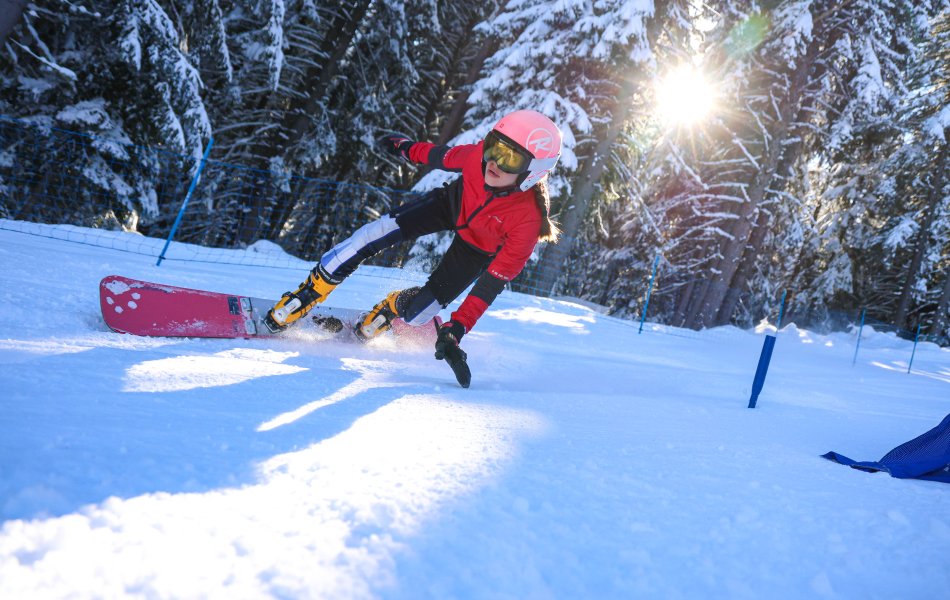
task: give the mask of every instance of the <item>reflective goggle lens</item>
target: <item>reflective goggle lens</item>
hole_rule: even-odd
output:
[[[484,160],[487,162],[494,161],[502,171],[513,174],[518,174],[526,171],[528,166],[528,158],[517,149],[497,136],[493,133],[486,138],[484,146]]]

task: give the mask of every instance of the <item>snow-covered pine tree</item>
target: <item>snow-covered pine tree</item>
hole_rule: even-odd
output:
[[[947,147],[950,143],[950,74],[946,71],[950,62],[950,14],[945,10],[940,16],[934,28],[933,43],[927,44],[927,52],[936,58],[942,66],[940,78],[936,78],[932,90],[936,99],[942,97],[942,107],[925,120],[923,130],[934,132],[934,137],[943,127],[942,151],[944,164],[942,188],[934,185],[930,188],[937,197],[942,196],[935,209],[930,237],[933,243],[928,258],[932,266],[927,278],[927,289],[931,292],[928,298],[934,307],[930,317],[929,334],[944,343],[950,342],[950,186],[947,181],[946,171],[950,168],[946,164]],[[932,182],[936,182],[936,173],[931,171]],[[927,315],[922,313],[922,320],[926,320]]]
[[[801,133],[798,124],[811,122],[810,115],[802,113],[809,90],[814,88],[821,71],[817,64],[822,48],[833,44],[834,35],[826,20],[815,17],[831,7],[832,2],[782,2],[766,15],[753,11],[746,12],[746,17],[729,31],[724,41],[712,54],[718,73],[732,72],[730,96],[736,105],[718,120],[714,151],[701,170],[707,197],[701,211],[720,224],[709,245],[704,245],[712,260],[684,307],[683,321],[686,326],[699,327],[719,324],[731,321],[757,265],[770,260],[762,247],[767,233],[789,201],[798,202],[788,197],[782,179],[796,159],[788,153],[796,150]],[[745,47],[746,39],[761,27],[761,43],[751,49]]]
[[[217,2],[202,0],[208,8],[201,9],[197,6],[193,12],[212,15],[220,12],[221,30],[211,29],[204,31],[204,41],[195,47],[195,54],[202,59],[203,74],[214,87],[209,99],[209,111],[215,115],[217,155],[226,161],[264,170],[271,168],[270,159],[283,146],[283,142],[275,142],[277,125],[274,121],[281,116],[280,108],[299,92],[294,76],[295,70],[305,65],[312,51],[307,45],[313,41],[307,37],[320,29],[302,13],[298,3],[281,0],[239,0],[216,6]],[[216,43],[218,38],[223,38],[225,46]]]
[[[672,320],[694,327],[723,323],[747,313],[742,307],[749,288],[774,298],[795,262],[786,257],[805,243],[815,209],[802,204],[805,188],[801,183],[807,166],[828,144],[827,129],[855,94],[856,77],[872,63],[871,56],[848,53],[853,47],[868,48],[867,38],[873,34],[880,39],[895,39],[908,32],[907,4],[854,1],[845,8],[827,0],[778,2],[771,11],[761,12],[755,3],[722,2],[708,18],[717,24],[709,34],[705,62],[731,105],[708,126],[673,141],[663,153],[669,158],[670,175],[660,175],[658,193],[649,203],[668,240],[665,253],[671,267],[667,275],[680,290]],[[900,70],[889,64],[881,71],[886,81],[899,85]],[[871,106],[864,116],[873,120],[887,109],[886,101]],[[899,44],[889,43],[884,48],[897,53]]]
[[[0,46],[4,45],[13,29],[19,24],[21,20],[28,3],[28,0],[11,0],[5,3],[5,9],[0,16]]]
[[[209,97],[227,93],[227,86],[232,83],[234,76],[231,54],[228,44],[228,34],[220,0],[192,0],[181,9],[182,32],[182,45],[188,48],[196,63],[209,90]]]
[[[211,125],[202,95],[204,86],[200,73],[182,47],[180,32],[169,12],[156,0],[119,0],[107,20],[110,30],[118,32],[115,44],[117,51],[114,79],[109,81],[111,96],[123,99],[123,119],[127,128],[136,140],[199,159],[211,132]]]
[[[656,177],[668,157],[657,149],[663,142],[656,118],[657,100],[655,84],[663,71],[690,64],[691,46],[703,38],[688,2],[658,2],[653,16],[647,21],[647,35],[655,64],[641,71],[635,87],[628,84],[627,90],[634,93],[617,102],[619,108],[628,107],[622,130],[613,129],[619,136],[613,145],[609,167],[599,182],[600,193],[606,201],[600,200],[590,214],[587,237],[593,242],[590,246],[596,254],[585,261],[590,267],[584,272],[577,272],[569,284],[572,293],[607,306],[618,314],[629,315],[642,309],[654,258],[664,252],[662,235],[645,203],[657,183]],[[584,172],[578,177],[590,187]]]
[[[133,223],[141,213],[144,224],[158,217],[164,198],[157,192],[162,174],[155,172],[161,167],[155,155],[143,158],[141,149],[128,146],[133,142],[199,157],[211,130],[201,94],[203,85],[196,69],[182,50],[179,35],[169,14],[156,0],[109,2],[93,0],[77,3],[60,0],[31,6],[10,39],[4,59],[5,76],[0,91],[3,113],[98,136],[92,143],[72,144],[69,168],[80,174],[72,193],[59,195],[78,205],[76,214],[87,212],[125,213],[121,220]],[[48,165],[57,164],[55,135],[48,139],[46,177],[59,176]],[[181,163],[171,169],[183,172]],[[82,158],[74,151],[81,147]]]
[[[795,262],[786,269],[788,285],[797,291],[792,312],[814,312],[830,305],[833,309],[855,311],[861,306],[872,306],[872,315],[890,321],[900,303],[902,281],[907,292],[915,286],[907,285],[909,272],[920,272],[910,266],[907,238],[916,230],[925,211],[920,211],[920,177],[931,180],[932,164],[939,154],[933,147],[923,152],[912,140],[920,140],[920,117],[914,118],[927,94],[920,93],[933,74],[946,68],[924,59],[930,35],[929,18],[945,8],[944,2],[858,3],[830,18],[838,19],[841,35],[828,64],[837,77],[824,87],[821,104],[831,107],[809,153],[810,175],[789,181],[800,190],[806,182],[812,186],[803,207],[810,225]],[[910,157],[928,157],[921,162]]]
[[[346,183],[336,188],[324,214],[310,221],[302,231],[307,240],[316,240],[317,248],[325,249],[366,221],[401,202],[399,194],[390,194],[364,183],[384,184],[390,181],[393,173],[375,153],[377,141],[384,133],[407,128],[415,118],[408,111],[413,105],[413,97],[421,79],[416,67],[432,38],[441,32],[435,3],[428,0],[401,0],[392,2],[374,2],[369,6],[364,23],[356,30],[341,69],[343,75],[326,101],[335,121],[334,135],[338,142],[338,149],[325,166],[334,180]]]
[[[889,268],[887,272],[896,279],[898,293],[877,303],[878,310],[893,314],[892,322],[899,327],[913,328],[916,323],[929,320],[934,334],[942,333],[937,314],[924,318],[936,306],[939,311],[946,272],[950,258],[950,179],[947,174],[950,169],[950,13],[950,3],[939,1],[933,11],[927,2],[916,5],[918,29],[914,38],[920,50],[910,55],[910,83],[898,112],[897,129],[888,146],[891,153],[877,170],[885,176],[875,190],[885,210],[878,213],[884,223],[869,249],[879,251]],[[928,17],[935,13],[937,17],[931,21]]]
[[[81,222],[97,214],[97,209],[85,209],[86,197],[64,199],[55,194],[62,181],[47,166],[61,157],[63,144],[72,146],[79,155],[84,146],[80,138],[66,136],[54,143],[49,128],[58,125],[55,115],[77,101],[77,86],[84,74],[83,66],[98,61],[97,46],[85,44],[78,21],[85,20],[86,15],[63,14],[45,7],[26,7],[25,2],[4,15],[6,33],[0,59],[0,115],[24,120],[36,125],[30,126],[4,120],[0,165],[3,170],[0,212],[4,217],[42,221],[63,222],[75,217]],[[88,115],[92,125],[114,126],[115,120],[100,110]],[[72,28],[79,31],[69,36],[63,34]]]
[[[446,14],[442,19],[445,24],[442,36],[438,39],[442,44],[433,46],[431,67],[425,68],[423,72],[432,74],[429,78],[433,81],[435,90],[432,95],[435,100],[430,103],[425,122],[431,134],[426,137],[440,144],[446,144],[462,131],[465,114],[468,108],[468,98],[484,67],[485,63],[497,48],[497,39],[478,28],[478,24],[500,10],[501,0],[476,4],[477,10],[469,2],[453,3],[456,7],[450,15]],[[442,79],[435,83],[434,78],[437,73],[442,73]]]
[[[347,76],[335,91],[331,104],[341,120],[337,132],[341,145],[330,166],[340,179],[385,185],[394,182],[392,170],[376,157],[378,138],[386,132],[398,131],[417,139],[424,133],[423,108],[416,97],[417,91],[424,82],[423,76],[417,67],[427,59],[434,41],[443,34],[436,3],[430,0],[400,0],[393,2],[379,2],[371,6],[366,26],[360,29],[349,54],[346,69]]]
[[[294,60],[301,58],[287,39],[292,28],[306,29],[296,3],[283,0],[240,0],[233,2],[214,0],[194,0],[184,14],[183,22],[189,45],[189,52],[200,65],[206,89],[208,111],[215,125],[215,157],[228,163],[241,165],[237,168],[215,164],[204,175],[200,203],[194,203],[194,214],[189,217],[184,233],[201,243],[211,245],[245,245],[269,236],[269,214],[287,198],[287,177],[282,174],[281,164],[271,164],[272,137],[280,115],[278,108],[294,90],[285,77]]]
[[[320,178],[339,179],[341,174],[332,162],[346,149],[339,141],[350,125],[334,100],[341,88],[349,84],[354,44],[372,23],[373,1],[363,0],[344,3],[307,0],[240,0],[223,7],[223,26],[232,74],[229,79],[219,66],[207,76],[216,86],[209,105],[217,126],[216,143],[224,160],[254,168],[222,172],[220,180],[208,181],[215,190],[214,206],[208,215],[223,232],[231,230],[231,243],[248,244],[258,239],[277,239],[288,250],[308,257],[329,242],[325,237],[314,236],[314,228],[326,223],[332,213],[352,212],[349,198],[336,198],[337,188]]]
[[[730,302],[728,283],[721,282],[724,267],[731,269],[725,279],[731,281],[759,213],[759,205],[781,157],[782,139],[771,145],[772,130],[787,119],[793,107],[786,90],[792,85],[790,74],[795,72],[795,60],[804,52],[803,31],[797,20],[801,12],[777,10],[771,25],[776,43],[768,47],[769,20],[758,13],[754,3],[723,2],[696,17],[714,24],[706,36],[703,66],[707,77],[718,83],[721,104],[729,107],[712,116],[710,124],[665,130],[654,150],[660,156],[655,162],[647,203],[663,238],[661,248],[668,267],[664,273],[665,311],[676,324],[702,325],[713,321],[723,304]],[[787,137],[787,131],[779,131],[780,138]],[[807,66],[798,73],[808,73]]]
[[[278,204],[270,217],[271,234],[278,237],[285,246],[302,248],[304,243],[313,251],[320,251],[389,203],[389,197],[361,184],[369,182],[382,183],[389,176],[380,174],[381,162],[372,156],[376,138],[399,122],[397,107],[411,97],[419,78],[415,68],[417,54],[428,45],[413,28],[418,27],[435,36],[439,29],[434,3],[414,0],[406,2],[355,2],[348,5],[324,4],[314,13],[320,18],[319,37],[309,41],[310,54],[300,56],[309,60],[289,72],[282,88],[295,90],[292,96],[270,109],[279,116],[270,137],[271,166],[340,181],[351,180],[360,184],[329,186],[325,182],[299,179],[293,198]]]

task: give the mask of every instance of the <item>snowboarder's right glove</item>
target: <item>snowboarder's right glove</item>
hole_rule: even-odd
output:
[[[389,152],[395,156],[403,158],[405,160],[409,161],[409,149],[416,143],[402,135],[389,135],[382,138],[381,142],[383,147]]]
[[[437,338],[435,345],[435,358],[439,360],[443,360],[447,358],[452,362],[459,360],[465,361],[467,357],[465,353],[460,349],[459,344],[460,339],[465,333],[465,327],[460,323],[451,320],[442,324],[438,331]]]

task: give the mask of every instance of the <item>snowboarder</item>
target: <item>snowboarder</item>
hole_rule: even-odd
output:
[[[544,177],[555,167],[560,154],[561,132],[549,118],[533,110],[520,110],[504,116],[480,143],[450,147],[415,141],[396,135],[382,139],[386,149],[404,160],[458,173],[462,176],[443,188],[436,189],[364,226],[324,254],[305,281],[295,291],[286,293],[266,315],[264,324],[274,332],[281,331],[305,315],[315,305],[322,302],[361,263],[390,245],[440,231],[455,231],[454,240],[424,286],[394,291],[369,311],[357,326],[357,335],[366,340],[386,331],[397,316],[413,326],[426,323],[478,279],[468,296],[437,333],[435,358],[446,359],[456,372],[459,362],[466,372],[465,355],[458,343],[473,326],[510,280],[521,272],[539,241],[556,241],[559,231],[549,216],[550,202]]]

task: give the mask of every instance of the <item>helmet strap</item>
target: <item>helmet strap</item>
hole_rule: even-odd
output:
[[[517,187],[520,189],[521,184],[525,181],[530,174],[529,172],[525,172],[520,174],[519,174],[518,178],[515,183],[515,187]]]

